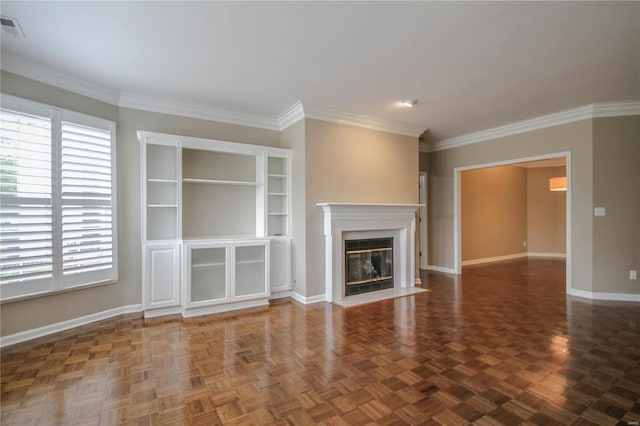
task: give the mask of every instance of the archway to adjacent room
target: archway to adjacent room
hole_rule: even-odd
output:
[[[496,249],[502,256],[486,256],[480,259],[470,260],[476,258],[481,251],[475,250],[473,246],[469,244],[469,238],[464,246],[465,253],[463,258],[463,233],[465,228],[469,232],[469,217],[463,228],[462,185],[464,172],[474,172],[466,174],[468,184],[470,176],[480,176],[481,169],[493,170],[497,171],[502,166],[520,166],[524,168],[537,166],[548,167],[564,163],[566,171],[565,224],[564,240],[566,251],[566,292],[571,288],[571,164],[569,151],[551,154],[509,160],[497,162],[471,165],[454,169],[454,268],[456,273],[462,273],[462,266],[521,257],[552,255],[552,253],[543,253],[532,251],[525,245],[528,239],[524,239],[519,249],[513,247],[505,253],[503,248]],[[559,252],[556,257],[561,257]],[[492,202],[488,198],[487,203]],[[479,218],[473,217],[474,220]]]

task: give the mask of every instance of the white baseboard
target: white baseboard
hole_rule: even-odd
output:
[[[614,293],[594,292],[576,289],[569,289],[568,294],[574,296],[593,300],[614,301],[619,301],[640,302],[640,294]]]
[[[185,318],[189,318],[204,315],[209,315],[221,313],[225,313],[243,309],[246,309],[262,307],[268,307],[269,303],[267,298],[260,298],[262,299],[245,300],[215,305],[193,308],[189,308],[182,311],[182,316]]]
[[[536,252],[523,252],[519,253],[506,255],[486,258],[474,259],[462,261],[462,266],[467,266],[479,264],[489,263],[510,260],[529,257],[536,258],[551,258],[566,259],[566,253]]]
[[[314,296],[306,297],[294,291],[292,291],[290,297],[294,300],[300,303],[304,304],[308,304],[327,301],[326,300],[326,296],[323,294]]]
[[[434,265],[428,265],[427,270],[431,270],[433,271],[456,275],[457,273],[454,268],[443,267]]]
[[[115,308],[60,322],[37,328],[1,337],[0,338],[0,347],[4,347],[63,331],[76,327],[99,321],[123,314],[142,312],[142,304],[136,304],[134,305],[128,305]]]
[[[528,257],[543,258],[565,259],[567,257],[566,253],[550,253],[552,252],[547,253],[543,252],[528,252],[527,255]]]
[[[519,253],[507,255],[493,257],[467,260],[462,261],[461,264],[462,266],[466,266],[479,264],[496,262],[515,259],[524,258],[528,256],[528,253],[524,252],[523,253]]]
[[[285,290],[281,291],[276,291],[271,293],[270,300],[280,299],[283,298],[292,297],[292,293],[294,293],[290,290]]]

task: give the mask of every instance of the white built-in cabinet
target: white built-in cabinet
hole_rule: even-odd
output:
[[[140,131],[138,135],[141,145],[142,197],[143,307],[146,317],[177,313],[192,316],[265,305],[271,297],[286,296],[291,289],[291,150],[285,149]]]

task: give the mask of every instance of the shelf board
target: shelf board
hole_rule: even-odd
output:
[[[150,178],[146,180],[148,181],[146,182],[153,183],[167,183],[176,184],[178,181],[174,179],[160,179]]]
[[[193,264],[191,266],[195,268],[207,267],[211,267],[226,266],[226,263],[224,262],[213,262],[209,263],[205,263]]]
[[[254,181],[243,181],[227,180],[205,179],[183,178],[183,183],[193,183],[208,184],[227,185],[250,186],[257,186],[257,183]]]
[[[287,213],[268,213],[269,216],[286,216],[289,214]]]
[[[269,192],[268,195],[271,196],[286,196],[289,194],[285,193],[271,192]]]
[[[269,172],[268,177],[281,178],[286,178],[289,176],[285,174],[280,174],[270,173]]]
[[[148,204],[147,207],[152,208],[176,208],[179,207],[175,204]]]
[[[254,264],[263,263],[266,261],[263,259],[257,259],[253,260],[248,260],[236,261],[236,264]]]

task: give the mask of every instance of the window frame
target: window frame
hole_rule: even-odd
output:
[[[52,256],[53,268],[51,280],[26,280],[21,282],[7,283],[0,283],[0,304],[75,290],[115,283],[118,281],[118,208],[117,204],[116,123],[109,120],[1,93],[0,108],[50,119],[51,123],[51,174],[52,234]],[[78,283],[72,279],[65,284],[62,266],[63,245],[62,236],[62,164],[61,151],[62,145],[62,121],[84,126],[110,131],[111,165],[111,190],[112,260],[111,273],[108,278],[95,281],[88,280]]]

